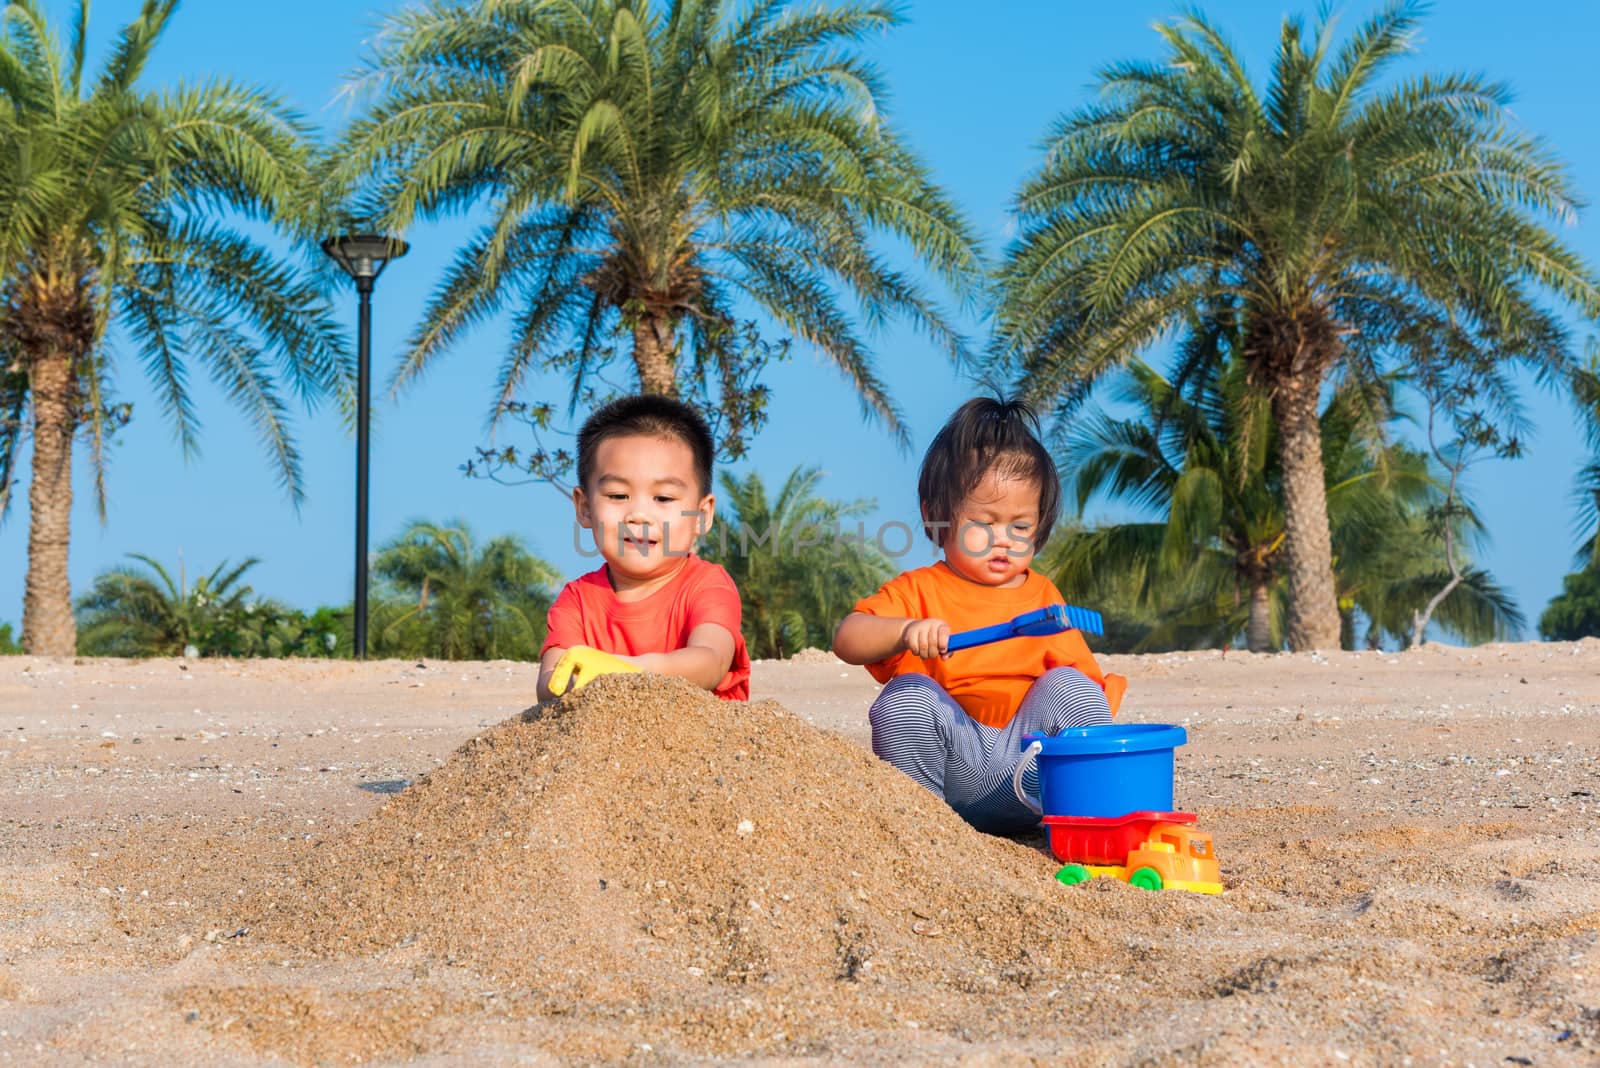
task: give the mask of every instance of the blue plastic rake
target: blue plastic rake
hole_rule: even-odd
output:
[[[1100,612],[1064,604],[1056,604],[1020,615],[1009,621],[952,634],[948,644],[948,651],[952,653],[964,649],[1017,637],[1054,635],[1073,628],[1095,635],[1103,635],[1103,622]]]

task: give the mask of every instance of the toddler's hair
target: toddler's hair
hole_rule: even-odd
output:
[[[592,413],[582,426],[577,437],[578,482],[585,492],[592,492],[591,483],[599,445],[610,438],[633,436],[657,437],[682,441],[691,449],[700,495],[710,494],[712,487],[712,465],[715,448],[712,435],[704,418],[692,408],[682,402],[660,395],[634,395],[614,400]]]
[[[1038,525],[1031,538],[1036,552],[1042,549],[1051,534],[1060,505],[1059,477],[1053,459],[1038,438],[1038,419],[1024,401],[976,398],[961,405],[933,439],[921,465],[918,488],[926,536],[940,545],[951,528],[957,508],[991,470],[1000,478],[1031,479],[1039,488]]]

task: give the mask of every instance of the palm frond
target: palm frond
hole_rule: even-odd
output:
[[[661,9],[588,0],[467,4],[433,0],[392,16],[353,84],[368,104],[348,131],[333,182],[392,230],[489,202],[495,206],[494,230],[466,245],[415,333],[397,384],[503,307],[517,316],[516,341],[497,378],[494,410],[503,409],[532,365],[559,366],[579,380],[594,370],[594,354],[641,317],[663,322],[675,345],[665,356],[679,376],[704,370],[688,354],[702,322],[718,320],[728,293],[741,291],[838,368],[862,397],[864,410],[904,437],[898,413],[858,328],[903,318],[958,362],[971,357],[967,344],[915,275],[893,269],[873,246],[887,239],[905,245],[963,301],[976,298],[984,268],[972,227],[881,115],[882,79],[857,51],[865,37],[901,21],[893,5],[857,2],[817,8],[715,0]],[[516,236],[562,215],[583,221],[582,243],[518,257]]]

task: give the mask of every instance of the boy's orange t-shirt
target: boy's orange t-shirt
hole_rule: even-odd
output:
[[[1010,722],[1028,689],[1045,671],[1058,666],[1071,666],[1105,688],[1113,714],[1127,685],[1124,676],[1103,674],[1078,629],[1051,636],[1014,638],[956,652],[948,658],[922,659],[907,651],[865,666],[880,684],[902,674],[924,674],[940,684],[975,721],[1001,729]],[[942,562],[905,572],[854,606],[855,611],[877,616],[943,619],[957,632],[1004,622],[1026,612],[1065,601],[1049,578],[1030,570],[1021,586],[1007,589],[980,585],[959,576]]]
[[[672,581],[641,601],[621,602],[612,587],[605,566],[567,583],[548,612],[548,635],[541,652],[581,645],[620,655],[671,652],[686,647],[691,633],[700,624],[717,624],[731,632],[736,646],[728,673],[712,692],[724,699],[748,700],[749,694],[750,662],[741,628],[741,600],[736,586],[724,567],[690,556]]]

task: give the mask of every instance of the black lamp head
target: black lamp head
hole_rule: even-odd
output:
[[[333,236],[323,241],[321,247],[328,256],[336,261],[349,276],[358,280],[373,280],[380,274],[388,262],[404,256],[410,247],[405,241],[380,235],[368,234]]]

